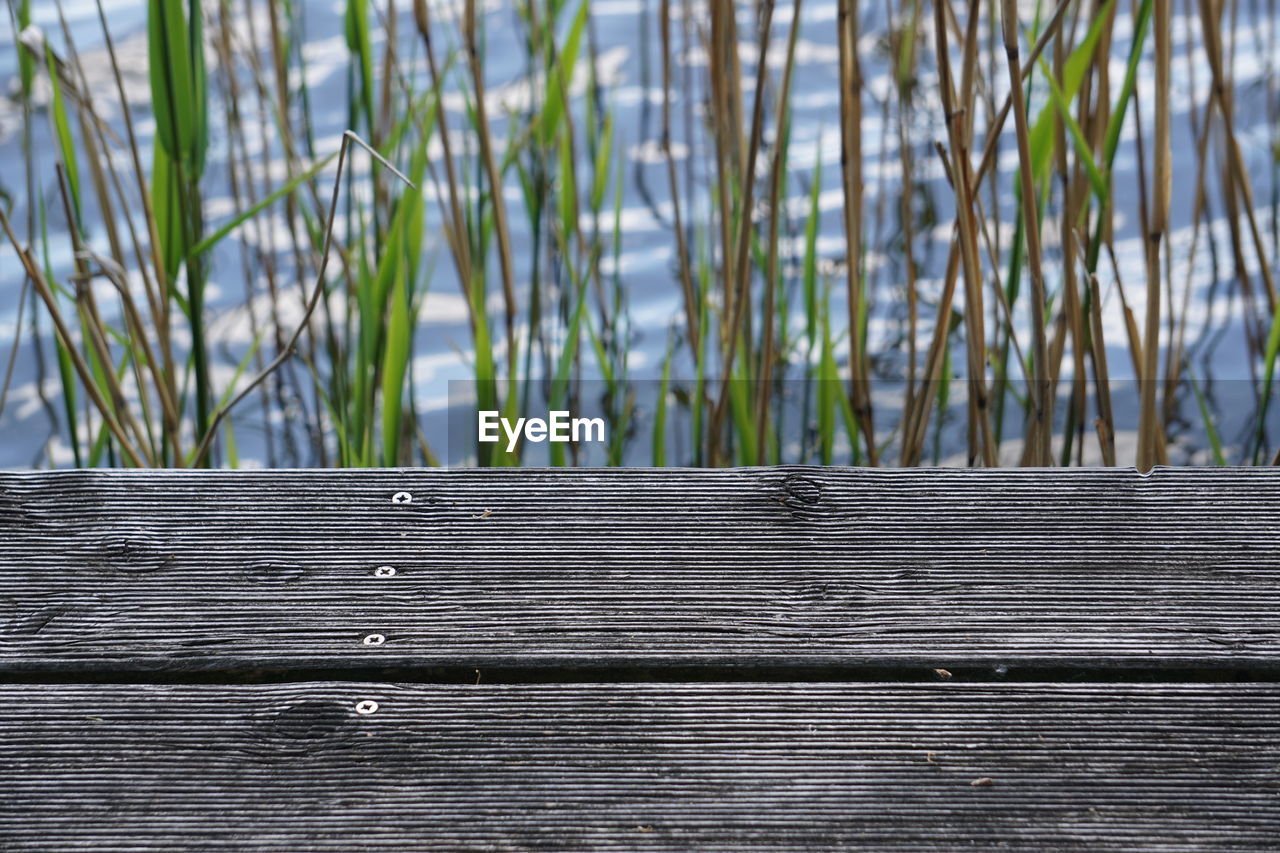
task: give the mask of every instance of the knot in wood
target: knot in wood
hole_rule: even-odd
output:
[[[269,583],[284,583],[298,580],[306,573],[306,569],[301,565],[289,562],[269,560],[261,560],[249,564],[244,570],[244,575],[250,580]]]
[[[270,711],[262,722],[260,729],[261,738],[274,748],[290,752],[299,751],[306,752],[338,742],[345,737],[353,719],[349,705],[334,700],[320,699],[308,699]]]
[[[848,619],[862,603],[863,595],[849,584],[832,579],[807,578],[790,582],[784,587],[787,591],[791,605],[795,610],[812,614],[817,613],[834,614],[843,620]]]
[[[149,573],[171,567],[174,561],[174,554],[165,552],[166,543],[156,537],[143,533],[108,533],[83,549],[88,563],[99,570],[135,574]]]
[[[822,502],[822,492],[818,484],[806,477],[797,474],[793,474],[786,477],[782,483],[782,494],[778,501],[792,510],[801,511],[812,511]]]

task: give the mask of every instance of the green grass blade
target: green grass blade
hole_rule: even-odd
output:
[[[1083,81],[1084,74],[1091,62],[1109,10],[1109,5],[1115,0],[1108,0],[1093,21],[1084,39],[1069,55],[1063,66],[1063,80],[1060,87],[1067,103],[1075,98]],[[1053,126],[1054,104],[1050,103],[1042,107],[1030,132],[1029,144],[1036,186],[1041,185],[1047,178],[1051,167],[1054,149]],[[1015,180],[1015,191],[1020,193],[1020,184]]]
[[[373,55],[369,25],[368,0],[349,0],[344,19],[344,33],[349,51],[359,69],[359,105],[363,111],[367,127],[371,133],[374,127],[374,108],[373,104],[374,90]]]
[[[1254,464],[1258,464],[1264,435],[1264,428],[1271,400],[1277,355],[1280,354],[1280,305],[1278,305],[1273,315],[1264,355],[1262,384],[1258,408],[1256,438],[1253,456]]]
[[[382,465],[393,466],[398,464],[405,376],[412,353],[412,309],[407,284],[407,275],[402,272],[396,278],[389,317],[382,372]]]
[[[1092,188],[1099,201],[1105,204],[1109,198],[1109,180],[1099,170],[1094,160],[1088,144],[1081,129],[1071,113],[1070,105],[1060,86],[1051,74],[1048,64],[1041,57],[1039,66],[1049,84],[1051,100],[1065,126],[1068,130],[1078,156],[1084,166]]]
[[[582,0],[564,44],[547,79],[547,88],[542,112],[538,120],[539,133],[544,147],[549,147],[560,129],[562,117],[566,109],[565,96],[572,81],[582,37],[588,18],[589,0]]]
[[[21,89],[24,99],[29,100],[32,93],[36,71],[35,61],[28,51],[19,47],[16,51],[18,59],[19,76],[21,83]],[[21,0],[16,9],[16,25],[14,35],[15,45],[17,42],[17,36],[31,24],[30,0]]]
[[[204,255],[240,226],[274,203],[292,192],[301,184],[312,179],[338,156],[335,151],[315,163],[312,167],[296,176],[246,210],[236,215],[212,234],[195,245],[188,254],[188,258],[195,258]]]
[[[810,191],[809,208],[805,225],[803,269],[803,290],[805,310],[806,335],[811,352],[817,335],[818,299],[817,266],[817,250],[816,246],[820,217],[819,203],[822,171],[820,157],[815,168]]]
[[[1227,464],[1219,436],[1200,386],[1193,375],[1188,374],[1197,402],[1198,408],[1204,424],[1206,437],[1209,443],[1215,466],[1223,466]]]
[[[606,115],[603,129],[597,150],[592,179],[591,200],[591,209],[597,212],[601,210],[609,182],[610,169],[609,165],[612,158],[614,123],[611,112]]]
[[[192,77],[193,45],[189,39],[195,26],[187,22],[180,0],[150,0],[148,8],[148,32],[149,70],[153,109],[156,121],[156,133],[162,147],[172,160],[181,162],[196,149],[198,131],[196,98],[198,94]]]
[[[1125,76],[1106,130],[1102,160],[1109,171],[1113,162],[1129,103],[1134,93],[1146,38],[1149,32],[1153,4],[1153,0],[1142,0],[1134,27],[1134,37],[1126,67]]]
[[[246,372],[259,349],[267,331],[262,330],[255,338],[246,352],[242,357],[219,399],[216,408],[220,409],[225,407],[231,399],[239,382]],[[231,419],[227,417],[226,424],[227,447],[229,454],[229,464],[233,467],[237,467],[236,462],[232,461],[235,457],[234,442],[234,428]],[[195,448],[186,457],[184,464],[189,467],[195,463]]]
[[[666,463],[666,436],[668,407],[667,402],[669,390],[672,362],[674,355],[674,336],[670,336],[663,365],[656,403],[652,434],[652,466],[657,467],[664,467]]]
[[[81,203],[79,169],[76,151],[65,104],[54,55],[51,49],[46,48],[46,61],[51,87],[51,117],[55,137],[58,143],[59,151],[67,176],[73,207],[78,221],[81,215]],[[80,228],[82,223],[76,222],[75,227]]]

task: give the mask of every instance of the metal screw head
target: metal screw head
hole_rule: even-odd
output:
[[[364,637],[363,644],[369,646],[375,646],[383,644],[385,641],[385,636],[380,634],[371,634]]]
[[[369,715],[375,713],[378,709],[378,703],[372,700],[362,700],[355,705],[355,709],[358,714],[365,715]]]
[[[401,491],[394,494],[391,501],[395,504],[407,504],[412,502],[412,496],[409,492]]]
[[[374,576],[382,578],[383,577],[391,577],[396,575],[397,571],[395,567],[387,565],[377,567],[374,571]]]

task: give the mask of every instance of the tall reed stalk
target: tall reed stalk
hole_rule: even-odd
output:
[[[1259,170],[1244,137],[1255,101],[1240,70],[1245,44],[1265,52],[1275,36],[1243,31],[1249,17],[1210,0],[1195,0],[1180,55],[1170,0],[1060,0],[1033,8],[1014,2],[890,0],[882,10],[837,0],[833,32],[811,22],[802,3],[658,0],[636,20],[646,105],[621,114],[601,65],[601,15],[588,0],[519,0],[509,9],[414,0],[411,20],[390,0],[344,0],[346,135],[323,135],[307,52],[312,7],[296,0],[147,0],[148,102],[128,87],[107,13],[97,4],[102,50],[87,58],[59,4],[57,32],[38,31],[29,0],[11,0],[23,163],[0,217],[22,281],[0,397],[0,418],[27,348],[34,352],[43,409],[76,465],[238,465],[246,436],[267,464],[402,465],[445,461],[426,430],[417,355],[442,349],[432,301],[457,295],[466,315],[465,339],[455,342],[479,407],[516,419],[550,408],[598,408],[614,428],[605,448],[555,445],[545,454],[479,442],[448,453],[485,465],[671,462],[713,465],[824,462],[923,464],[953,453],[972,465],[1161,464],[1197,445],[1208,462],[1271,460],[1278,438],[1267,426],[1280,343],[1278,170]],[[1242,428],[1224,429],[1216,377],[1193,362],[1210,352],[1212,319],[1195,329],[1197,289],[1230,302],[1250,383]],[[669,275],[639,279],[627,270],[628,222],[641,202],[670,235]],[[668,328],[638,328],[631,309],[638,295],[671,303]],[[1174,173],[1189,175],[1186,230],[1174,202]],[[1125,374],[1137,381],[1137,425],[1120,423],[1127,411]],[[653,173],[626,157],[649,141],[659,155]],[[215,285],[231,279],[244,296],[209,304]],[[364,145],[374,166],[353,170],[348,145]],[[1187,128],[1174,101],[1180,80],[1190,85]],[[1260,91],[1275,90],[1276,63],[1267,57]],[[826,97],[832,114],[816,123],[809,100]],[[1126,260],[1135,222],[1141,267]],[[207,198],[229,197],[234,213],[215,212]],[[342,185],[326,185],[336,160]]]

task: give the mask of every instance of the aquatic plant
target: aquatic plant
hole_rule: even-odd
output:
[[[1272,147],[1280,153],[1275,25],[1245,34],[1224,4],[1201,0],[1178,17],[1168,0],[1060,0],[1052,9],[1015,3],[834,2],[833,113],[818,138],[839,146],[838,218],[824,205],[822,158],[808,164],[794,154],[794,94],[810,1],[652,0],[641,4],[640,38],[656,37],[657,98],[642,94],[663,180],[655,187],[630,174],[619,114],[601,65],[590,0],[518,0],[499,33],[477,2],[347,0],[343,17],[347,135],[317,138],[317,100],[308,83],[307,4],[294,0],[238,5],[231,0],[150,0],[147,7],[148,101],[128,93],[106,12],[96,9],[114,91],[107,105],[61,15],[56,34],[33,27],[30,0],[10,2],[24,158],[17,205],[0,205],[0,217],[25,278],[0,407],[24,343],[57,359],[56,429],[78,465],[237,465],[246,429],[266,464],[395,465],[442,462],[415,390],[415,344],[431,330],[428,292],[458,293],[465,307],[473,407],[511,417],[590,403],[614,426],[603,450],[553,444],[545,461],[719,465],[816,461],[916,465],[940,457],[944,424],[956,424],[968,465],[1162,464],[1178,440],[1205,448],[1208,462],[1269,462],[1278,444],[1266,429],[1280,339],[1274,272],[1280,253],[1280,155],[1271,152],[1269,178],[1239,135],[1237,41],[1258,41]],[[1252,410],[1224,442],[1210,374],[1194,378],[1191,291],[1207,247],[1237,306]],[[624,199],[638,190],[671,237],[670,324],[638,330],[622,262]],[[207,305],[211,270],[237,264],[246,288],[235,315],[250,331],[247,345],[221,344]],[[1175,152],[1192,200],[1190,243],[1171,238]],[[476,463],[507,466],[531,461],[522,446],[474,444]],[[640,333],[663,340],[661,363],[637,379],[633,351]],[[1141,267],[1122,264],[1117,215],[1138,224]],[[518,48],[522,72],[494,89],[489,55]],[[1130,452],[1117,450],[1118,416],[1131,387],[1138,399]],[[1107,349],[1128,354],[1133,383],[1114,380]],[[1174,126],[1185,112],[1195,150],[1174,152]],[[37,151],[35,126],[47,120],[56,151]],[[887,87],[867,87],[866,63],[887,67]],[[231,212],[210,213],[211,188],[230,196]],[[1175,94],[1171,74],[1183,62],[1191,90]],[[1116,180],[1120,162],[1135,162],[1136,182]],[[945,262],[925,259],[930,243],[945,249]]]

